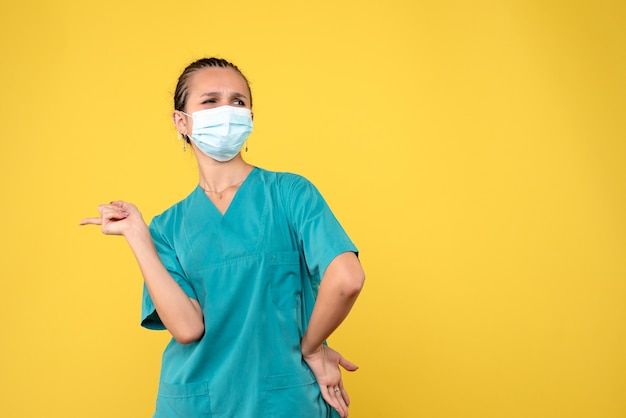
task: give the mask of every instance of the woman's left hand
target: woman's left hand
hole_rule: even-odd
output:
[[[320,349],[311,354],[303,355],[304,360],[312,371],[320,388],[322,396],[329,405],[336,409],[342,418],[348,417],[348,408],[350,401],[342,381],[339,366],[341,366],[348,371],[354,371],[358,369],[358,366],[345,359],[338,352],[323,344]]]

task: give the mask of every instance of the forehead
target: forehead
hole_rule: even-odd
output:
[[[209,91],[237,92],[248,96],[249,92],[247,84],[244,78],[235,70],[229,67],[225,68],[217,67],[207,67],[196,71],[191,74],[187,85],[190,96],[194,96],[201,95]]]

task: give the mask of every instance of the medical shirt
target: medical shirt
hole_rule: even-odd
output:
[[[357,250],[315,187],[303,177],[294,174],[272,172],[255,167],[237,191],[225,213],[221,214],[199,186],[186,198],[152,220],[150,230],[158,253],[165,267],[189,297],[198,301],[203,310],[205,331],[201,339],[190,344],[181,344],[172,339],[163,353],[161,375],[155,417],[317,418],[339,416],[323,400],[313,374],[301,358],[300,341],[306,329],[321,279],[329,263],[340,254]],[[165,329],[144,286],[141,326],[151,329]]]

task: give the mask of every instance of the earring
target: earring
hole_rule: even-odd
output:
[[[181,140],[182,138],[183,142],[183,152],[186,152],[186,140],[183,135],[179,132],[178,133],[178,139]]]
[[[246,154],[248,151],[248,144],[246,140],[245,149]]]

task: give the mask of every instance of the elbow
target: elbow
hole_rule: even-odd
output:
[[[346,299],[356,299],[360,293],[364,285],[365,279],[365,273],[358,259],[353,252],[347,252],[335,258],[329,267],[326,273],[331,279],[330,283],[333,283],[336,291]]]
[[[347,276],[345,281],[343,285],[342,292],[346,297],[351,298],[356,298],[360,293],[364,285],[365,279],[365,274],[362,269],[359,269],[348,276]]]

